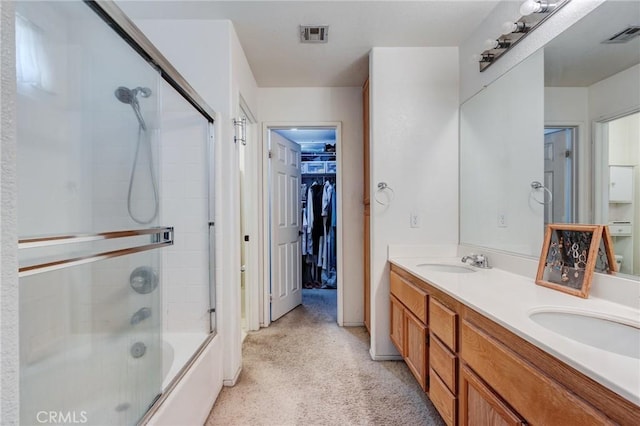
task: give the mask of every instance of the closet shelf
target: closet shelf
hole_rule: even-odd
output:
[[[336,174],[337,167],[336,166],[336,161],[310,161],[306,162],[301,162],[301,170],[302,174],[311,174],[315,175],[322,174]]]

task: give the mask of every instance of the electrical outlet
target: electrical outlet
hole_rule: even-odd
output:
[[[507,216],[505,212],[499,212],[497,218],[497,223],[498,227],[502,228],[506,228],[507,226]]]
[[[420,217],[418,213],[416,212],[411,212],[410,217],[410,227],[413,228],[419,228],[420,226]]]

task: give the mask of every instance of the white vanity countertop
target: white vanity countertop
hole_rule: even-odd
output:
[[[596,312],[603,318],[615,318],[629,321],[636,324],[640,322],[640,310],[593,297],[584,299],[537,285],[534,279],[497,269],[478,269],[473,273],[456,273],[432,271],[416,266],[422,263],[443,263],[463,266],[459,258],[425,258],[391,257],[390,262],[408,271],[501,325],[526,340],[549,353],[637,405],[640,405],[640,360],[600,349],[575,341],[549,330],[530,319],[529,314],[533,311],[546,308],[563,308],[569,311]]]

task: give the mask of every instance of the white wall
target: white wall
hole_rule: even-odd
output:
[[[373,48],[370,54],[371,189],[372,199],[379,182],[385,182],[394,190],[395,196],[387,207],[371,201],[371,355],[376,359],[398,355],[389,338],[389,269],[387,265],[387,249],[390,244],[455,245],[458,240],[458,48],[445,47],[435,48]],[[413,211],[420,216],[421,228],[410,228],[409,218]]]
[[[580,167],[580,165],[591,165],[591,129],[588,116],[589,105],[587,87],[545,87],[544,98],[544,125],[577,126],[577,141],[578,179],[577,184],[580,195],[578,199],[577,221],[583,223],[589,223],[593,222],[592,195],[590,189],[592,185],[592,172],[591,167]]]
[[[342,122],[342,188],[338,188],[342,193],[343,247],[338,248],[338,254],[344,255],[343,268],[344,283],[338,283],[343,286],[343,326],[362,325],[364,319],[363,302],[363,249],[363,197],[362,142],[363,138],[362,125],[362,89],[358,87],[339,87],[337,88],[259,88],[259,100],[260,120],[267,123],[272,122],[301,123],[338,121]]]
[[[16,115],[15,58],[12,53],[15,45],[14,11],[12,2],[1,1],[0,6],[0,50],[2,54],[0,60],[0,144],[1,171],[0,178],[0,200],[1,204],[0,215],[0,252],[1,256],[0,273],[0,378],[0,424],[13,425],[18,424],[19,415],[18,411],[19,403],[18,313],[17,240],[17,212],[16,208],[17,198],[16,171],[16,134],[15,121]]]
[[[550,19],[543,23],[513,48],[483,72],[479,72],[478,62],[472,60],[472,55],[481,53],[484,49],[483,44],[487,39],[496,38],[500,35],[502,26],[505,22],[517,20],[520,16],[519,11],[522,0],[504,0],[499,4],[467,39],[461,43],[459,48],[460,76],[460,104],[504,73],[519,63],[567,28],[594,9],[606,0],[590,0],[572,1],[567,4]]]
[[[637,110],[640,105],[640,80],[637,78],[640,73],[640,65],[636,65],[594,84],[588,88],[589,98],[589,119],[595,121],[602,121],[608,119]]]

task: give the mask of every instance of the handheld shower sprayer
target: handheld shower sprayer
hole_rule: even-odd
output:
[[[146,124],[140,110],[138,99],[138,95],[144,98],[148,98],[152,93],[151,89],[144,87],[138,87],[131,89],[121,86],[115,90],[114,95],[120,102],[131,105],[142,129],[146,131]]]
[[[150,97],[152,93],[151,89],[144,87],[136,87],[132,89],[123,86],[119,86],[114,92],[115,97],[122,103],[131,105],[137,118],[139,123],[138,138],[134,160],[129,183],[129,187],[127,201],[127,205],[130,217],[136,222],[140,224],[149,224],[157,217],[159,206],[158,192],[152,159],[151,161],[152,154],[150,138],[147,133],[147,127],[141,112],[138,97],[146,98]],[[147,218],[142,218],[134,214],[132,207],[132,197],[134,178],[138,164],[140,149],[143,140],[146,140],[146,144],[150,178],[152,187],[154,204],[153,215]]]

